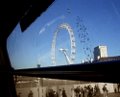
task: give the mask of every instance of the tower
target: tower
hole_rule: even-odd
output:
[[[97,60],[104,57],[108,57],[107,50],[107,46],[98,46],[94,48],[94,60]]]

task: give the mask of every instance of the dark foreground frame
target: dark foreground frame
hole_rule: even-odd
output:
[[[55,0],[42,0],[45,2],[41,2],[40,10],[38,10],[38,5],[36,0],[23,0],[25,1],[19,0],[15,1],[11,0],[11,2],[9,3],[5,0],[0,2],[0,13],[1,11],[0,20],[0,87],[1,85],[0,92],[0,97],[16,97],[16,93],[14,81],[13,76],[14,75],[30,76],[32,77],[34,76],[47,78],[62,79],[80,80],[87,81],[105,82],[120,83],[120,81],[119,76],[120,72],[119,68],[120,60],[116,61],[102,62],[96,63],[78,64],[77,64],[62,66],[53,67],[39,68],[26,69],[14,70],[11,66],[11,64],[8,57],[6,43],[7,43],[7,39],[11,32],[18,22],[20,20],[21,20],[21,25],[23,31],[24,31],[27,26],[29,26],[30,22],[31,24],[35,18],[40,15],[36,12],[34,16],[31,16],[33,11],[36,11],[36,7],[40,14],[41,13]],[[32,8],[32,10],[28,16],[32,17],[31,18],[27,19],[25,15],[22,21],[21,18],[28,8]],[[52,1],[48,3],[47,1]],[[24,25],[22,25],[22,24],[26,24]]]

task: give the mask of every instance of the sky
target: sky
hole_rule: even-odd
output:
[[[75,46],[76,53],[74,54],[75,58],[74,63],[80,63],[84,60],[88,60],[93,59],[93,48],[99,45],[103,45],[107,46],[108,50],[108,56],[119,56],[120,54],[120,43],[119,45],[120,37],[120,0],[66,0],[55,0],[55,2],[41,15],[23,32],[21,31],[20,24],[18,23],[7,40],[7,48],[12,67],[15,69],[30,68],[36,68],[38,63],[39,64],[43,67],[52,66],[67,65],[67,62],[65,57],[63,53],[58,49],[62,48],[66,49],[67,55],[70,59],[71,51],[71,47],[70,36],[69,32],[67,28],[61,28],[60,30],[60,25],[67,23],[72,29],[74,34],[75,42],[76,48]],[[56,38],[55,53],[54,51],[56,64],[53,64],[51,58],[51,51],[53,38],[57,30],[58,30]]]

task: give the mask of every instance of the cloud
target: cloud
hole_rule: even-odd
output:
[[[120,17],[120,11],[119,13],[118,9],[112,1],[112,6],[116,15],[119,17]]]
[[[39,34],[42,34],[45,30],[47,28],[43,27],[39,32]]]
[[[48,26],[52,25],[52,24],[58,20],[55,19],[51,21],[46,24]]]
[[[56,21],[60,19],[64,19],[66,17],[63,15],[61,16],[60,16],[47,23],[47,26],[49,26],[56,22]]]
[[[64,19],[65,17],[66,16],[62,15],[58,17],[49,22],[43,26],[43,27],[39,32],[39,34],[42,34],[46,29],[46,28],[50,26],[58,20],[60,19]]]

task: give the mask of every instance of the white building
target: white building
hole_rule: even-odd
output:
[[[94,60],[97,60],[101,58],[108,57],[107,48],[107,46],[98,46],[94,48]]]

